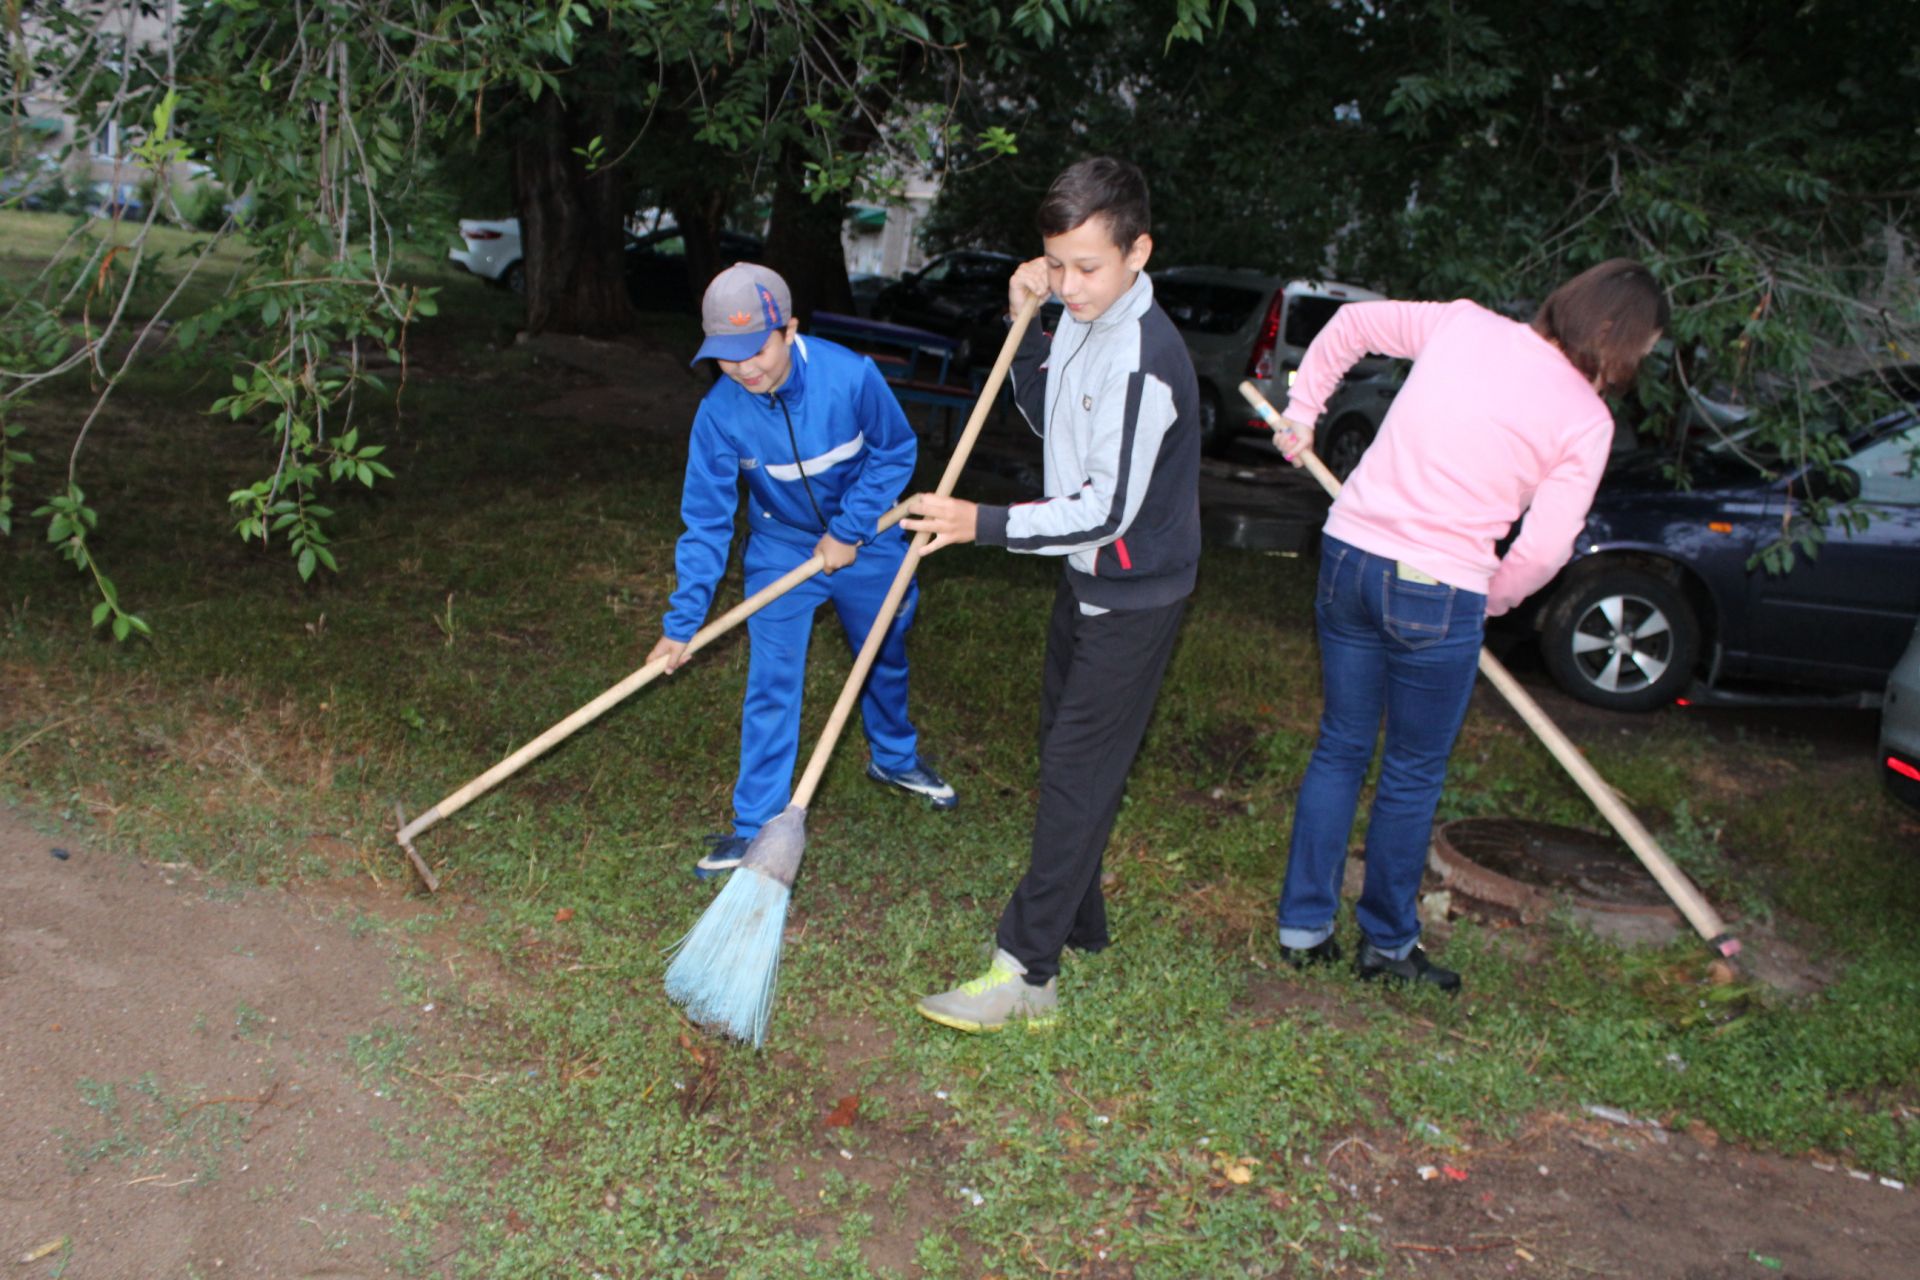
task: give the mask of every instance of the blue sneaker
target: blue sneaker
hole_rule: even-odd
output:
[[[943,811],[954,809],[959,801],[953,788],[923,763],[918,762],[907,768],[899,770],[887,770],[870,759],[867,766],[867,776],[875,781],[900,788],[926,798],[934,809]]]
[[[694,873],[697,879],[706,880],[722,874],[735,868],[740,864],[750,843],[750,838],[731,834],[714,834],[703,837],[709,846],[709,851],[695,864]]]

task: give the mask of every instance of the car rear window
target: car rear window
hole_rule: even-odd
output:
[[[1183,330],[1211,334],[1231,334],[1243,327],[1257,310],[1266,304],[1268,297],[1263,291],[1246,287],[1159,278],[1154,281],[1155,296],[1177,327]]]
[[[1287,310],[1285,341],[1288,346],[1303,348],[1309,345],[1341,306],[1345,305],[1345,300],[1310,296],[1295,296]]]

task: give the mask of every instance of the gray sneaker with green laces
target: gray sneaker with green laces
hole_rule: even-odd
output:
[[[1033,986],[1025,981],[1025,966],[1003,949],[997,949],[986,973],[951,990],[922,999],[915,1008],[921,1015],[937,1023],[971,1033],[999,1031],[1012,1022],[1024,1022],[1029,1030],[1045,1029],[1053,1024],[1058,1014],[1057,978],[1050,978],[1044,986]]]

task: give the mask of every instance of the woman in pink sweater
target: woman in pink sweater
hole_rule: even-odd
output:
[[[1325,524],[1316,606],[1325,699],[1318,740],[1299,793],[1278,917],[1282,954],[1295,968],[1339,959],[1334,925],[1349,833],[1384,714],[1383,762],[1367,829],[1365,883],[1357,908],[1357,974],[1458,989],[1459,975],[1431,963],[1418,943],[1417,895],[1447,761],[1470,699],[1486,617],[1502,615],[1547,581],[1569,559],[1609,454],[1614,424],[1601,393],[1627,388],[1669,320],[1667,299],[1645,266],[1614,259],[1585,271],[1557,289],[1525,325],[1470,303],[1357,302],[1341,309],[1313,343],[1298,371],[1278,442],[1290,458],[1311,440],[1311,427],[1347,370],[1368,352],[1413,359],[1414,367]],[[1525,526],[1503,558],[1493,546],[1524,513]]]

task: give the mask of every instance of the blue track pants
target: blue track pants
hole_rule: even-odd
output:
[[[831,575],[818,573],[748,619],[750,643],[749,672],[742,717],[739,774],[734,793],[734,833],[749,838],[789,804],[798,750],[808,649],[816,608],[831,599],[851,647],[857,653],[877,615],[907,549],[907,541],[895,533],[862,548],[853,563]],[[864,686],[860,709],[872,759],[886,769],[902,769],[917,764],[917,733],[907,714],[908,672],[905,637],[917,608],[918,583],[911,584]],[[745,553],[746,591],[752,595],[812,556],[812,548],[757,534],[748,539]]]

